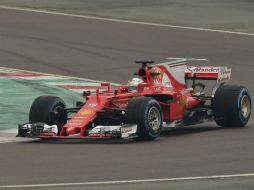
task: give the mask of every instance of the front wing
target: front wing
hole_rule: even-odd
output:
[[[43,123],[25,123],[18,126],[18,132],[17,137],[42,138],[40,139],[127,139],[136,138],[137,136],[137,125],[126,124],[117,126],[105,126],[99,125],[89,130],[87,135],[78,134],[66,136],[60,136],[56,125],[47,125]]]

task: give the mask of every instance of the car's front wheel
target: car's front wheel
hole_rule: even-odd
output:
[[[153,140],[159,136],[162,130],[162,123],[163,121],[162,116],[162,112],[161,107],[158,102],[154,99],[149,97],[137,97],[139,98],[134,98],[129,101],[126,112],[126,119],[128,123],[133,123],[138,125],[138,132],[139,139],[144,140]]]
[[[64,110],[66,107],[64,102],[61,98],[54,96],[41,96],[37,98],[36,98],[32,104],[30,109],[29,116],[29,122],[31,123],[40,122],[44,123],[48,125],[57,125],[58,129],[59,133],[60,132],[63,126],[67,121],[67,114]]]

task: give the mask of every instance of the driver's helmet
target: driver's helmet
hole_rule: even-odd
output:
[[[138,78],[132,78],[132,79],[128,81],[127,85],[129,93],[130,92],[136,92],[137,90],[138,83],[139,84],[144,82],[142,79]]]

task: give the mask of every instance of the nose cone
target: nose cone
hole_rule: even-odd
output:
[[[69,135],[74,135],[80,133],[80,128],[76,127],[68,127],[66,130],[66,134]]]

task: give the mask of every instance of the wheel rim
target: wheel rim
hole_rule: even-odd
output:
[[[241,100],[241,105],[240,103],[241,107],[241,113],[244,118],[248,118],[250,113],[251,107],[251,105],[249,97],[246,95],[244,95]]]
[[[160,127],[161,123],[161,116],[159,111],[156,107],[152,107],[149,111],[148,116],[148,121],[149,125],[153,131],[158,131]]]

